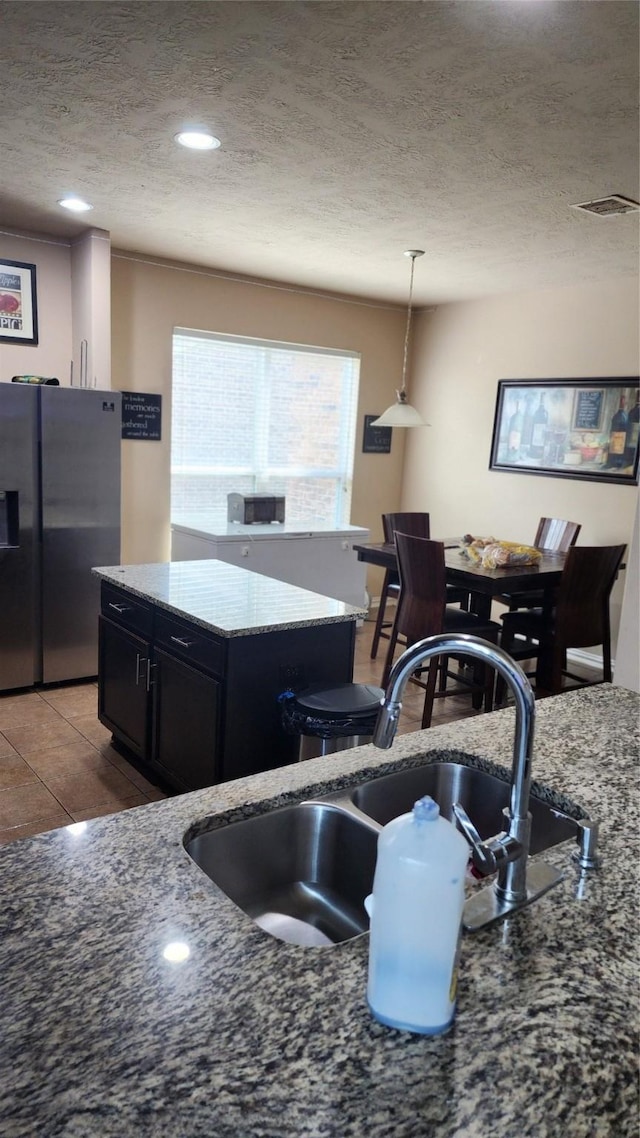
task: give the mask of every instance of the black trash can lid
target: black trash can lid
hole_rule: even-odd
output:
[[[372,685],[349,683],[344,683],[330,687],[320,684],[310,686],[295,695],[295,703],[300,711],[312,714],[317,718],[330,718],[346,716],[365,717],[376,713],[384,694],[383,689]]]

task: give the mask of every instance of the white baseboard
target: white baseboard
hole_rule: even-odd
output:
[[[581,666],[591,668],[601,673],[603,665],[602,652],[589,652],[579,649],[572,649],[567,652],[568,661]],[[615,663],[612,658],[612,670]]]

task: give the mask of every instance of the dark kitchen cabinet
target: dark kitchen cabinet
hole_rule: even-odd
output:
[[[113,732],[114,742],[178,791],[191,790],[296,762],[299,740],[283,732],[278,696],[288,688],[326,682],[347,682],[352,679],[355,625],[350,621],[280,629],[223,637],[165,609],[103,582],[100,628],[99,718]]]
[[[153,614],[152,606],[138,598],[107,585],[103,585],[101,595],[101,616],[99,620],[99,718],[138,759],[147,760],[149,756],[149,692],[151,673]]]
[[[151,647],[149,642],[117,625],[109,619],[99,617],[99,719],[140,759],[148,759],[149,713],[148,683],[150,676],[150,659]]]
[[[168,782],[182,790],[189,790],[220,781],[217,766],[218,740],[219,681],[156,648],[152,668],[152,691],[153,701],[151,758],[154,766]]]
[[[219,680],[214,673],[224,668],[224,652],[219,642],[195,627],[156,612],[153,606],[109,585],[103,585],[99,638],[99,719],[112,731],[115,741],[177,790],[192,790],[219,781],[218,761],[219,739]]]

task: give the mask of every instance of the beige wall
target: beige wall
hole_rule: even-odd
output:
[[[432,427],[409,432],[401,506],[406,509],[429,509],[433,534],[452,535],[473,532],[527,542],[533,538],[539,516],[555,516],[582,522],[580,544],[630,543],[637,493],[633,487],[599,484],[580,480],[491,472],[488,466],[498,379],[568,378],[639,375],[638,280],[625,280],[505,296],[448,306],[418,314],[414,326],[412,398]],[[624,578],[622,573],[611,600],[614,619],[620,607]]]
[[[231,279],[221,274],[114,253],[112,260],[112,386],[117,389],[163,394],[162,442],[123,441],[123,563],[140,563],[167,560],[170,552],[169,511],[170,479],[171,352],[174,326],[359,351],[362,355],[351,522],[370,527],[374,537],[381,537],[381,513],[395,509],[400,499],[404,443],[403,432],[395,431],[390,456],[362,454],[362,430],[364,413],[380,413],[393,399],[401,368],[405,313],[402,308],[386,307],[345,298],[321,296],[264,282]],[[376,588],[377,574],[373,573],[371,587]]]

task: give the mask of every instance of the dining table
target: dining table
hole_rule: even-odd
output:
[[[458,539],[437,539],[443,541],[444,546],[446,583],[466,589],[470,595],[470,610],[485,620],[491,620],[492,600],[500,594],[530,590],[543,590],[543,609],[551,612],[557,587],[560,581],[566,558],[566,553],[540,549],[541,559],[536,565],[489,568],[470,560],[465,552],[466,546]],[[361,561],[386,569],[397,570],[398,566],[395,543],[378,543],[354,544],[354,550]],[[536,676],[537,687],[542,688],[548,686],[548,662],[546,653],[540,653],[537,659]]]

